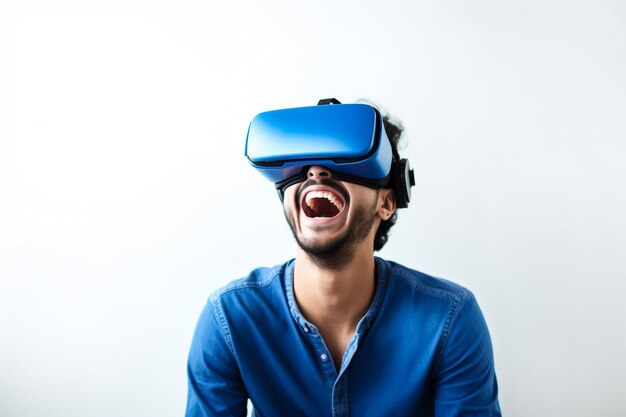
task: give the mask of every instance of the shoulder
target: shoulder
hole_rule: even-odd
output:
[[[226,285],[213,292],[210,296],[210,299],[220,298],[230,293],[244,292],[248,289],[257,289],[269,286],[284,275],[284,271],[292,261],[291,261],[271,267],[260,267],[253,270],[246,276],[232,281]]]
[[[400,305],[406,307],[402,311],[410,311],[414,316],[426,321],[437,334],[439,355],[447,345],[449,351],[455,349],[463,350],[468,344],[482,341],[484,349],[488,347],[489,341],[488,330],[478,303],[473,293],[468,289],[458,284],[446,279],[435,277],[390,261],[384,261],[388,269],[387,280],[388,292],[388,299],[393,300],[395,305]]]
[[[278,304],[280,299],[283,298],[282,284],[285,271],[292,261],[271,267],[262,267],[254,269],[245,277],[233,281],[211,293],[201,313],[196,329],[194,340],[216,341],[224,338],[229,347],[233,350],[232,333],[231,324],[242,322],[251,322],[257,317],[261,317],[271,304]]]
[[[391,261],[382,261],[387,269],[386,280],[386,294],[385,299],[393,304],[401,307],[394,307],[393,309],[421,318],[431,323],[440,323],[443,337],[460,317],[465,315],[465,318],[481,316],[480,308],[473,293],[465,287],[447,279],[432,276]]]
[[[423,296],[439,298],[446,300],[462,300],[468,298],[473,298],[473,294],[466,288],[452,281],[443,278],[435,277],[392,261],[385,260],[381,260],[386,266],[388,270],[388,277],[389,285]]]
[[[241,319],[247,317],[264,316],[273,312],[280,306],[287,304],[284,287],[284,278],[294,265],[292,260],[272,267],[262,267],[252,270],[247,276],[232,281],[223,287],[213,292],[209,297],[208,302],[220,317],[220,321]]]

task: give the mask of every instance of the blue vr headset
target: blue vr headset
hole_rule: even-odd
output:
[[[316,106],[275,110],[258,114],[250,124],[246,141],[245,154],[253,167],[274,183],[282,201],[286,187],[305,180],[307,169],[312,165],[319,165],[330,169],[336,179],[376,188],[386,187],[395,190],[397,208],[407,207],[410,200],[411,188],[415,183],[413,174],[407,159],[401,159],[392,148],[384,128],[382,118],[378,110],[367,104],[342,104],[335,99],[323,99]]]

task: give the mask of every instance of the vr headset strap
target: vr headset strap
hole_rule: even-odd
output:
[[[341,102],[335,98],[328,98],[326,99],[321,99],[319,100],[317,105],[322,105],[337,104],[341,104]]]

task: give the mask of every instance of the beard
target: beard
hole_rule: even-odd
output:
[[[358,245],[368,236],[377,217],[376,213],[377,193],[376,197],[370,206],[363,205],[355,207],[351,222],[347,225],[346,229],[342,234],[331,239],[320,240],[310,239],[306,241],[300,238],[297,232],[295,215],[285,212],[285,216],[290,227],[293,235],[298,245],[307,255],[314,264],[323,269],[339,269],[351,260]]]

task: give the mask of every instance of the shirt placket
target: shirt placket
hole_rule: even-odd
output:
[[[317,329],[314,325],[307,322],[302,317],[302,328],[307,338],[311,344],[316,355],[316,359],[320,365],[327,388],[331,391],[337,378],[337,373],[330,353]]]
[[[366,326],[362,323],[357,327],[357,331],[348,346],[344,355],[339,373],[337,373],[332,357],[316,327],[312,324],[308,323],[302,318],[301,326],[316,353],[326,384],[331,392],[332,400],[332,417],[347,417],[349,414],[347,372],[350,363],[358,347],[358,341]]]
[[[291,267],[286,278],[286,288],[291,309],[291,313],[301,327],[303,332],[313,348],[322,371],[324,380],[332,396],[332,417],[349,417],[348,388],[348,368],[352,359],[356,353],[360,340],[369,327],[373,311],[371,310],[361,320],[357,326],[357,329],[344,354],[339,372],[336,369],[329,351],[316,327],[310,323],[299,313],[293,297],[292,276],[293,270]],[[379,287],[374,302],[376,304],[377,299],[384,290],[384,286],[379,282]],[[384,278],[379,278],[384,284]]]

